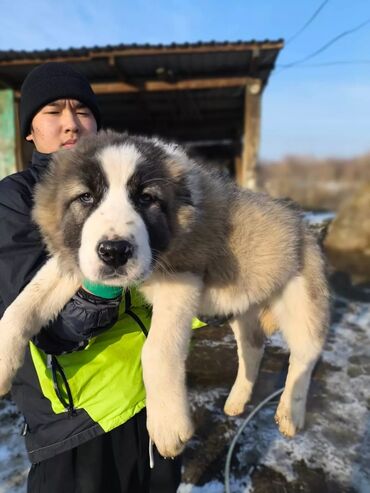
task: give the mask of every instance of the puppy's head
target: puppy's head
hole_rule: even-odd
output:
[[[159,259],[171,246],[173,240],[179,232],[190,228],[195,218],[192,195],[194,191],[188,177],[188,168],[193,165],[182,150],[158,140],[141,137],[133,137],[108,131],[83,139],[73,150],[62,150],[55,154],[48,170],[36,188],[33,216],[51,253],[59,256],[62,262],[71,262],[81,270],[83,276],[95,282],[126,286],[142,281],[148,277]]]

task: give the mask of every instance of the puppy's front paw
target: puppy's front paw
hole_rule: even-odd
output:
[[[2,339],[0,336],[0,392],[0,396],[2,396],[9,392],[11,387],[12,381],[17,369],[14,367],[13,362],[11,356],[8,351],[4,351],[6,344],[2,345]]]
[[[179,455],[184,448],[186,443],[192,436],[194,431],[192,423],[186,412],[167,408],[155,409],[151,406],[147,404],[147,426],[149,434],[156,446],[160,454],[164,457],[173,457]]]
[[[11,368],[9,368],[9,364],[3,359],[1,353],[0,356],[0,397],[5,395],[6,394],[10,391],[12,381],[14,372],[13,372]]]
[[[0,396],[4,395],[10,390],[13,378],[22,364],[25,350],[25,341],[21,338],[16,338],[12,331],[13,327],[9,327],[2,319],[0,322]]]

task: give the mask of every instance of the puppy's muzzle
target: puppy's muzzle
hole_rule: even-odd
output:
[[[98,244],[97,251],[99,258],[107,265],[112,267],[117,268],[126,264],[128,260],[132,257],[134,249],[133,245],[127,241],[123,240],[106,240],[108,241],[103,241]]]

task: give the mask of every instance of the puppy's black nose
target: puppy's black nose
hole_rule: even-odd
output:
[[[97,249],[98,255],[101,260],[108,265],[116,268],[125,264],[132,256],[133,252],[133,248],[132,244],[127,241],[123,240],[114,240],[110,241],[106,240],[99,243]]]

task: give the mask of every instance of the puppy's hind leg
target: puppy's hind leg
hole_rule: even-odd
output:
[[[230,325],[232,329],[237,343],[238,361],[238,371],[237,376],[226,402],[224,408],[225,413],[231,416],[241,414],[244,410],[246,404],[250,399],[264,350],[264,336],[259,322],[258,311],[255,309],[251,309],[246,313],[236,317],[231,320]]]
[[[275,418],[281,432],[287,436],[294,436],[297,430],[302,428],[304,424],[306,401],[312,371],[322,349],[327,319],[325,293],[322,300],[313,300],[309,293],[305,277],[299,276],[290,281],[281,298],[273,305],[273,312],[277,319],[290,350],[289,368],[284,390],[279,403]]]

